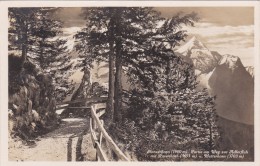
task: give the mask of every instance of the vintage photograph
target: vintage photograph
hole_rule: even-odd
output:
[[[66,162],[126,161],[138,162],[165,161],[183,162],[192,161],[239,161],[255,162],[254,127],[254,65],[255,61],[254,46],[255,31],[254,14],[255,8],[251,6],[213,6],[159,7],[149,7],[145,6],[123,7],[8,7],[8,161],[20,162],[27,161],[62,161]]]

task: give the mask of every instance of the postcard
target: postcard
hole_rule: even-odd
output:
[[[259,2],[203,1],[95,1],[46,1],[30,2],[15,1],[11,2],[1,2],[1,16],[3,25],[0,31],[3,37],[1,43],[1,105],[1,165],[77,165],[94,164],[101,161],[107,162],[101,164],[125,164],[150,164],[205,165],[241,164],[252,166],[259,164],[259,115],[258,111],[259,107],[259,35]]]

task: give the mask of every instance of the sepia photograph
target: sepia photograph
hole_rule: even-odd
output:
[[[177,6],[173,2],[168,6],[152,5],[116,6],[93,6],[83,5],[79,7],[70,6],[62,7],[54,5],[43,6],[9,6],[7,10],[8,27],[8,51],[6,55],[8,62],[8,97],[8,114],[7,121],[8,139],[7,161],[14,163],[33,161],[89,162],[108,161],[157,162],[247,162],[252,163],[256,162],[255,129],[255,70],[258,59],[256,53],[256,29],[255,14],[257,9],[254,5],[240,6],[191,6],[187,5]]]

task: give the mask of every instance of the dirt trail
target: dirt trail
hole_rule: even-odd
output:
[[[92,144],[89,132],[89,119],[83,118],[85,119],[77,118],[68,118],[63,120],[60,126],[55,130],[51,132],[36,139],[35,144],[28,146],[23,145],[21,142],[14,142],[13,140],[9,142],[9,161],[87,161],[95,161],[95,150]]]

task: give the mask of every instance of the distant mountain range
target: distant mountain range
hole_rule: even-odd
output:
[[[252,161],[254,157],[254,67],[250,66],[244,67],[239,57],[232,55],[221,55],[217,52],[210,51],[206,46],[195,37],[193,37],[185,44],[176,50],[176,54],[183,57],[188,62],[194,64],[195,72],[197,74],[199,83],[199,88],[207,88],[209,92],[212,96],[216,96],[216,111],[219,117],[217,122],[221,132],[222,138],[219,144],[221,149],[245,149],[249,151],[249,155],[244,159],[247,160]]]
[[[254,122],[254,71],[253,73],[254,68],[250,66],[248,67],[244,67],[239,57],[232,55],[221,55],[217,52],[210,51],[204,44],[195,37],[193,37],[185,44],[175,51],[178,55],[183,57],[188,62],[193,63],[195,69],[198,76],[199,86],[202,88],[207,88],[211,95],[217,95],[216,104],[216,108],[218,115],[224,118],[234,121],[247,124],[253,124]]]

